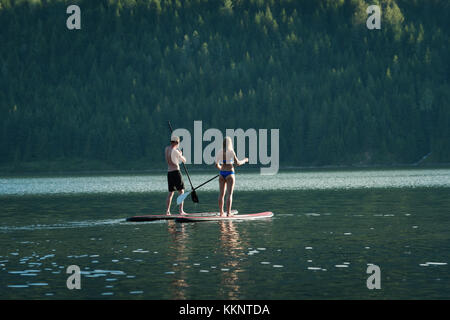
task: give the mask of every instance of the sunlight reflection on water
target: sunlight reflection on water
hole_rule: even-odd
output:
[[[315,190],[369,188],[404,188],[427,187],[450,187],[450,169],[427,169],[425,170],[385,170],[363,171],[322,171],[312,172],[284,171],[272,176],[261,176],[257,173],[237,173],[237,188],[241,191],[276,190]],[[162,192],[167,190],[167,179],[165,174],[142,175],[92,176],[68,177],[2,178],[0,178],[0,195],[73,194],[98,193],[129,193]],[[192,175],[193,184],[197,185],[211,178],[211,174],[196,174]],[[202,187],[202,191],[217,191],[218,187],[217,182],[212,182]],[[185,180],[186,187],[189,188]]]

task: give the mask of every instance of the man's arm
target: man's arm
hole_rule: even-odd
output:
[[[186,163],[187,160],[186,159],[182,154],[181,150],[177,150],[178,152],[178,157],[181,162]]]

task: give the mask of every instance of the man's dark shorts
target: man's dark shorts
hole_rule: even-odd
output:
[[[168,172],[168,188],[169,192],[174,192],[172,191],[178,190],[179,191],[184,189],[184,183],[181,174],[182,173],[178,170],[174,170],[176,171],[172,171]]]

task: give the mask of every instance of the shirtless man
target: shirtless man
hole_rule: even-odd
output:
[[[179,166],[180,161],[184,163],[186,162],[186,158],[182,156],[182,152],[178,149],[180,140],[178,136],[171,136],[171,144],[165,148],[165,158],[168,165],[168,189],[169,193],[167,199],[167,203],[166,215],[170,215],[170,209],[173,196],[175,190],[177,190],[180,195],[184,193],[184,183],[181,174]],[[186,214],[183,209],[184,202],[179,205],[179,211],[180,215]]]

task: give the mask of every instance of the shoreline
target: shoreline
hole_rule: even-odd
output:
[[[160,174],[166,172],[165,164],[161,162],[161,166],[150,167],[146,167],[141,163],[137,163],[125,166],[122,170],[114,165],[97,162],[82,162],[78,167],[75,162],[70,162],[64,169],[61,162],[43,162],[33,163],[22,163],[18,165],[10,165],[0,166],[0,177],[48,176],[62,176],[109,175],[122,175],[145,174]],[[370,170],[393,170],[424,169],[441,169],[450,168],[450,163],[423,163],[419,164],[361,164],[310,166],[306,166],[286,165],[280,166],[279,171],[301,170],[308,171],[347,171]],[[214,172],[217,170],[211,166],[203,165],[189,165],[188,169],[190,173],[201,173]],[[248,165],[239,169],[240,172],[247,172],[258,171],[262,166],[254,165]],[[49,170],[41,169],[44,167],[49,167]]]

